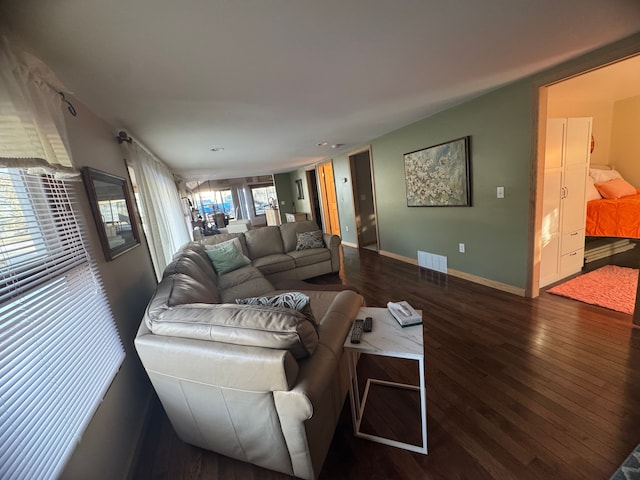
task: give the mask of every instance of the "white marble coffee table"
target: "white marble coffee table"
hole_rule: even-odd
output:
[[[350,377],[350,400],[352,413],[354,433],[356,437],[367,439],[388,445],[420,453],[427,454],[426,405],[423,337],[423,325],[418,325],[402,328],[385,308],[364,307],[360,309],[357,318],[365,318],[370,315],[373,319],[373,328],[371,332],[363,333],[359,344],[351,344],[349,335],[345,341],[344,348],[347,352]],[[419,391],[421,404],[422,445],[415,445],[361,432],[360,427],[371,384],[376,384]],[[357,360],[360,354],[368,354],[417,360],[418,361],[420,385],[410,385],[369,378],[366,383],[364,393],[361,400],[357,378]]]

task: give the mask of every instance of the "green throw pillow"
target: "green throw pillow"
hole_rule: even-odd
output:
[[[214,268],[218,274],[223,274],[237,269],[250,263],[250,260],[242,254],[232,242],[226,243],[215,249],[207,249],[206,252],[213,265]]]

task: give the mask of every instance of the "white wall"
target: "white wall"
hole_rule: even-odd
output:
[[[85,202],[83,212],[90,238],[90,246],[94,251],[108,298],[127,357],[66,467],[61,479],[94,480],[108,480],[125,478],[133,458],[140,436],[146,408],[152,392],[148,379],[133,348],[133,340],[147,303],[155,287],[156,282],[147,246],[143,238],[143,244],[110,262],[106,262],[89,205]],[[122,153],[110,126],[85,108],[80,102],[72,100],[79,114],[76,118],[66,115],[73,158],[77,166],[89,166],[128,179]],[[79,198],[87,198],[84,186],[78,182]],[[87,322],[87,328],[91,328],[91,318]]]

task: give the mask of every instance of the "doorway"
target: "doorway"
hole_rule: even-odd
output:
[[[322,219],[319,194],[318,187],[317,177],[315,169],[306,171],[307,192],[309,192],[309,196],[311,208],[311,219],[315,221],[320,227],[324,227]]]
[[[546,195],[544,191],[545,149],[548,144],[547,131],[550,118],[592,117],[589,167],[602,168],[614,168],[622,173],[631,183],[640,185],[640,168],[636,159],[640,150],[629,147],[622,141],[631,136],[629,132],[637,131],[640,115],[631,122],[623,113],[629,104],[640,105],[640,85],[637,80],[640,75],[640,55],[631,55],[621,59],[602,58],[601,66],[586,65],[574,74],[563,79],[549,79],[539,84],[537,149],[536,172],[536,214],[533,220],[534,242],[531,246],[529,287],[530,296],[538,296],[541,287],[545,284],[541,270],[541,260],[544,249],[543,233],[547,227],[544,217]],[[593,237],[586,237],[586,242],[579,246],[583,252],[582,258],[587,259]]]
[[[317,170],[320,189],[322,216],[323,218],[324,232],[334,234],[340,236],[340,228],[336,193],[332,162],[331,161],[318,165]]]
[[[378,252],[379,248],[376,207],[373,179],[370,147],[364,149],[353,153],[349,155],[349,161],[351,173],[354,210],[358,242],[358,247]]]

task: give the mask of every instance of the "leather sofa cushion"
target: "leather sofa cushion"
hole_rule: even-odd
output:
[[[252,260],[255,260],[268,255],[285,253],[285,252],[279,226],[269,226],[251,230],[244,233],[249,255]]]
[[[263,277],[249,280],[248,281],[228,288],[224,290],[220,291],[221,303],[235,303],[236,299],[263,295],[273,293],[273,286],[268,280]]]
[[[295,267],[299,267],[316,264],[321,262],[326,261],[331,259],[331,255],[329,250],[325,248],[314,248],[316,249],[311,249],[289,252],[287,255],[293,258],[295,263]]]
[[[273,291],[273,286],[254,265],[248,265],[239,269],[229,272],[218,277],[218,285],[221,302],[226,303],[234,303],[236,299],[264,295]]]
[[[156,311],[154,315],[149,315],[147,326],[154,334],[220,342],[239,345],[256,346],[277,349],[288,350],[295,358],[299,359],[312,355],[318,344],[318,335],[315,328],[302,313],[292,309],[265,306],[224,304],[211,305],[192,303]]]
[[[223,291],[233,287],[241,285],[255,279],[264,279],[264,277],[260,271],[254,265],[247,265],[238,269],[218,276],[218,288]],[[270,282],[267,286],[271,287]],[[273,289],[271,288],[265,291]]]
[[[199,254],[203,256],[203,259],[205,254],[203,245],[197,242],[189,242],[181,246],[179,250],[174,254],[173,259],[180,257],[184,252],[194,252]]]
[[[252,263],[256,267],[264,274],[268,275],[279,272],[291,270],[295,269],[295,263],[293,258],[286,254],[273,254],[254,259]]]
[[[166,310],[176,306],[193,303],[206,304],[215,304],[220,302],[218,292],[214,284],[208,284],[195,277],[182,273],[176,273],[166,277],[160,282],[152,299],[147,308],[147,314],[145,318],[148,321],[152,321],[160,315]]]
[[[193,252],[185,252],[182,256],[176,258],[167,266],[163,272],[163,278],[169,277],[178,273],[191,277],[199,281],[209,289],[216,290],[216,275],[209,260],[204,260],[197,254]]]

